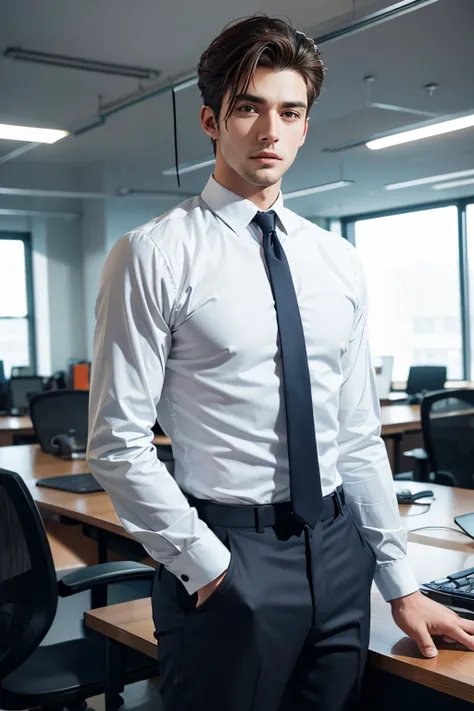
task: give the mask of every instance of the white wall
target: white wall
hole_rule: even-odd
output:
[[[52,219],[46,221],[47,231],[47,251],[51,356],[51,368],[53,372],[64,368],[70,358],[86,358],[86,350],[83,305],[83,270],[81,228],[81,220],[68,221]]]
[[[31,237],[37,359],[38,373],[45,375],[65,367],[69,357],[84,357],[86,351],[83,318],[82,254],[80,220],[67,220],[61,217],[33,216],[9,216],[0,214],[0,231],[29,233]],[[78,189],[78,177],[72,169],[62,165],[18,162],[13,161],[0,165],[0,186],[39,189]],[[27,210],[39,212],[80,213],[81,207],[79,200],[50,199],[34,197],[0,195],[0,208],[10,210]]]

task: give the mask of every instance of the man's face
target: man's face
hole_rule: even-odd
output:
[[[277,71],[259,66],[256,71],[245,95],[241,96],[228,120],[226,125],[223,120],[229,104],[229,96],[228,91],[223,100],[218,129],[212,137],[217,139],[217,167],[224,169],[228,177],[234,177],[237,182],[243,180],[254,186],[268,187],[277,183],[292,164],[299,148],[303,145],[306,135],[308,123],[307,115],[307,90],[305,82],[301,75],[292,70]],[[259,157],[263,153],[273,154],[277,157],[266,156]]]

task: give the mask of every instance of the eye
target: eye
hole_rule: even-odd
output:
[[[299,118],[299,114],[293,111],[288,111],[283,114],[283,115],[291,119],[295,119]]]
[[[250,105],[243,105],[238,108],[238,111],[241,111],[245,113],[249,113],[252,111],[255,111],[254,107]],[[248,111],[249,109],[250,111]]]

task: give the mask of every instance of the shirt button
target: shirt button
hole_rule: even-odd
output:
[[[184,574],[180,576],[182,577],[181,578],[184,582],[188,582],[189,580],[189,576],[188,576]]]

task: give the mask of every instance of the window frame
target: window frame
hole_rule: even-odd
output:
[[[474,196],[464,198],[447,200],[435,202],[423,203],[401,207],[344,216],[340,218],[341,226],[341,235],[355,246],[355,223],[359,221],[429,210],[452,206],[457,208],[458,239],[459,279],[460,299],[460,310],[462,361],[462,379],[453,382],[471,381],[473,375],[471,367],[471,352],[473,336],[470,329],[470,308],[468,262],[467,211],[467,206],[474,203]]]
[[[29,356],[30,366],[35,374],[37,371],[37,353],[35,323],[34,293],[33,280],[32,247],[31,233],[23,232],[12,232],[0,230],[0,241],[22,241],[24,245],[26,286],[27,312],[26,317],[1,317],[0,315],[0,321],[11,320],[22,320],[26,318],[28,330]]]

